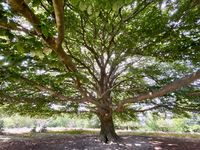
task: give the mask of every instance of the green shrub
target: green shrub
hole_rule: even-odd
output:
[[[60,116],[52,118],[51,118],[48,124],[46,125],[49,127],[66,127],[73,128],[71,127],[78,128],[96,128],[100,126],[100,125],[99,121],[97,117],[93,117],[90,119],[83,118],[79,117],[73,117],[73,118],[67,115],[62,115],[64,116]]]
[[[146,130],[151,131],[160,131],[167,132],[172,131],[173,125],[172,121],[166,120],[162,118],[157,118],[151,117],[146,123]]]
[[[86,126],[87,125],[86,127],[91,128],[100,128],[100,123],[99,119],[95,116],[91,117],[93,118],[88,119]]]
[[[174,118],[173,120],[172,118],[173,124],[173,128],[172,126],[171,131],[176,132],[186,132],[189,128],[189,127],[186,122],[187,122],[187,118]]]
[[[16,115],[15,115],[13,116],[12,116],[4,118],[5,127],[10,128],[19,128],[26,127],[30,128],[34,126],[34,123],[35,119],[28,117]]]
[[[50,119],[47,125],[49,127],[67,127],[70,121],[69,118],[68,118],[64,116],[57,116],[59,117],[54,117]]]
[[[200,125],[190,125],[185,132],[196,132],[200,133]]]

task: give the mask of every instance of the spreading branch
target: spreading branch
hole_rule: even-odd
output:
[[[200,97],[200,92],[191,92],[193,93],[189,93],[188,96],[196,97]]]
[[[70,56],[77,62],[84,67],[85,70],[86,68],[89,73],[93,78],[96,82],[99,82],[97,77],[96,77],[94,73],[90,68],[90,66],[89,66],[85,63],[79,59],[79,58],[72,54],[72,53],[67,45],[65,46],[67,47],[69,54],[70,52]]]
[[[39,101],[44,101],[44,98],[41,97],[33,98],[22,97],[12,96],[0,90],[0,99],[2,104],[4,103],[4,99],[6,103],[9,102],[13,103],[11,104],[16,104],[14,103],[18,104],[19,102],[22,103],[27,103],[25,104],[29,103],[31,104],[41,102]],[[73,111],[67,110],[54,110],[54,113],[79,113],[77,114],[84,113],[97,113],[96,111],[90,108],[88,109],[90,110],[85,111],[87,110],[83,111],[85,110],[71,110]],[[78,99],[73,99],[75,100],[70,99],[74,102],[82,102]],[[52,99],[48,98],[48,101],[56,101],[54,100],[56,99]],[[63,100],[62,100],[58,99],[60,100],[55,100],[59,102],[63,102]]]
[[[157,105],[153,106],[149,108],[137,110],[133,110],[133,112],[140,112],[140,113],[152,110],[162,107],[164,106],[162,105]]]
[[[64,39],[64,0],[53,0],[53,4],[55,15],[57,27],[58,32],[58,36],[56,44],[57,48],[60,47],[61,47],[62,43]]]
[[[62,101],[66,101],[81,102],[90,102],[90,100],[86,99],[79,99],[69,98],[56,91],[51,88],[47,87],[43,85],[40,85],[40,84],[25,77],[16,73],[12,72],[11,71],[6,69],[7,70],[0,70],[0,73],[3,74],[8,74],[8,73],[12,75],[16,78],[22,81],[23,82],[27,83],[27,84],[32,86],[38,89],[38,90],[47,92],[53,96],[56,97]]]
[[[53,5],[55,10],[56,20],[58,31],[58,38],[57,40],[53,37],[48,36],[47,38],[42,32],[41,25],[41,23],[39,19],[24,1],[25,0],[8,0],[8,2],[12,9],[17,12],[23,16],[32,24],[38,35],[40,35],[47,44],[55,51],[58,56],[60,60],[65,66],[67,69],[68,70],[72,72],[77,72],[76,66],[75,65],[72,61],[72,59],[64,50],[62,46],[62,42],[64,37],[64,17],[64,10],[60,10],[60,9],[64,9],[64,2],[58,1],[55,0]],[[82,87],[80,80],[77,78],[74,79],[74,80],[77,87],[80,92],[84,97],[84,98],[88,98],[87,93]],[[93,100],[90,101],[92,101],[95,103],[97,103]]]
[[[37,33],[40,35],[42,34],[42,31],[40,27],[40,20],[38,18],[32,11],[24,1],[25,0],[8,0],[8,2],[12,9],[17,12],[24,16],[33,26]]]
[[[127,17],[121,20],[122,23],[125,23],[130,20],[134,18],[144,10],[151,4],[155,1],[153,0],[149,2],[144,2],[139,5],[133,12],[132,14],[131,14]]]
[[[16,102],[17,103],[33,103],[41,101],[43,101],[46,99],[43,97],[39,97],[33,98],[23,97],[19,96],[21,97],[11,95],[6,93],[5,92],[0,90],[0,96],[1,102],[4,102],[4,99],[6,103],[8,102],[12,102],[12,104]],[[48,101],[55,101],[56,100],[55,99],[48,98]],[[61,99],[57,100],[56,101],[60,102],[61,101],[63,102],[63,100],[60,100]]]
[[[166,94],[174,91],[188,85],[193,82],[199,79],[200,79],[200,70],[199,70],[195,72],[182,78],[178,80],[176,80],[173,82],[163,87],[159,90],[151,92],[146,93],[133,98],[129,98],[122,101],[117,105],[117,110],[119,110],[123,109],[124,105],[130,103],[134,103],[149,99],[149,100],[154,98],[159,97],[166,95]]]
[[[24,28],[18,24],[16,23],[10,23],[0,22],[0,28],[4,29],[9,30],[21,31],[27,33],[28,34],[37,35],[36,32],[28,30],[29,29]]]
[[[56,39],[52,37],[47,37],[42,33],[41,24],[40,20],[39,19],[29,7],[24,1],[25,0],[8,0],[8,2],[12,9],[17,12],[23,16],[32,24],[38,35],[42,37],[45,42],[56,52],[59,57],[60,61],[61,60],[68,70],[72,71],[76,71],[76,68],[72,61],[71,57],[68,55],[66,53],[61,46],[58,49],[56,45],[56,43],[58,43],[62,42],[63,36],[64,33],[59,33],[62,32],[64,27],[63,27],[59,25],[58,29],[59,34],[58,41],[60,41],[61,42],[56,42]],[[58,23],[60,24],[62,20],[62,14],[60,19],[60,17],[58,17],[57,25]],[[59,11],[56,13],[57,14]],[[59,1],[58,3],[60,3]],[[60,16],[59,14],[58,16]]]
[[[200,108],[192,107],[185,107],[177,106],[171,105],[173,106],[169,106],[166,104],[156,104],[153,106],[148,108],[136,110],[132,109],[128,109],[128,110],[138,113],[142,113],[148,111],[155,110],[159,108],[164,108],[168,110],[171,110],[175,107],[179,109],[191,112],[197,111],[198,113],[199,109]]]

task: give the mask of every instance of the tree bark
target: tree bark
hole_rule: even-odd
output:
[[[121,142],[121,138],[116,134],[113,120],[112,113],[110,110],[109,112],[105,112],[101,113],[103,112],[99,113],[99,115],[98,115],[101,125],[100,136],[100,140],[105,143],[112,142],[110,141],[115,142],[117,142],[115,143]]]

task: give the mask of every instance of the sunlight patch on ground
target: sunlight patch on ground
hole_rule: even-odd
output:
[[[143,144],[147,143],[144,141],[139,142],[142,144]]]
[[[135,143],[135,146],[141,147],[141,144],[137,143]]]
[[[162,147],[158,146],[164,142],[158,141],[154,140],[156,141],[150,141],[149,143],[154,145],[154,147],[155,145],[154,150],[162,150]]]
[[[131,147],[133,145],[129,143],[130,144],[127,144],[125,145]]]
[[[169,146],[179,146],[176,144],[166,144]]]
[[[154,147],[154,150],[162,150],[162,148],[158,146]]]
[[[150,141],[151,144],[156,145],[162,144],[164,142],[158,141]]]

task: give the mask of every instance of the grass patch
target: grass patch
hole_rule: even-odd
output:
[[[167,133],[162,132],[164,133],[158,132],[117,132],[121,135],[128,135],[143,136],[148,136],[159,137],[163,137],[178,138],[189,138],[200,139],[200,134],[194,133],[193,134],[189,133],[169,133],[165,132]]]
[[[87,130],[77,129],[73,129],[71,130],[53,131],[49,131],[45,133],[31,133],[17,134],[11,134],[10,136],[15,138],[28,139],[48,138],[60,137],[64,137],[67,135],[97,135],[99,134],[99,130]],[[195,134],[187,133],[173,133],[155,132],[143,132],[125,131],[118,131],[120,132],[116,132],[120,135],[125,135],[142,136],[146,136],[161,137],[178,138],[187,138],[200,139],[200,134],[194,133]]]
[[[61,131],[50,131],[43,133],[38,132],[36,133],[29,133],[19,134],[21,135],[17,134],[10,134],[10,136],[15,137],[23,138],[34,139],[41,138],[52,137],[63,136],[63,137],[67,135],[97,135],[99,132],[95,130],[65,130]]]
[[[48,133],[52,133],[65,134],[69,134],[76,135],[79,134],[77,135],[82,134],[91,134],[95,135],[99,133],[99,131],[93,130],[83,130],[79,129],[81,130],[70,130],[56,131],[48,131]]]

